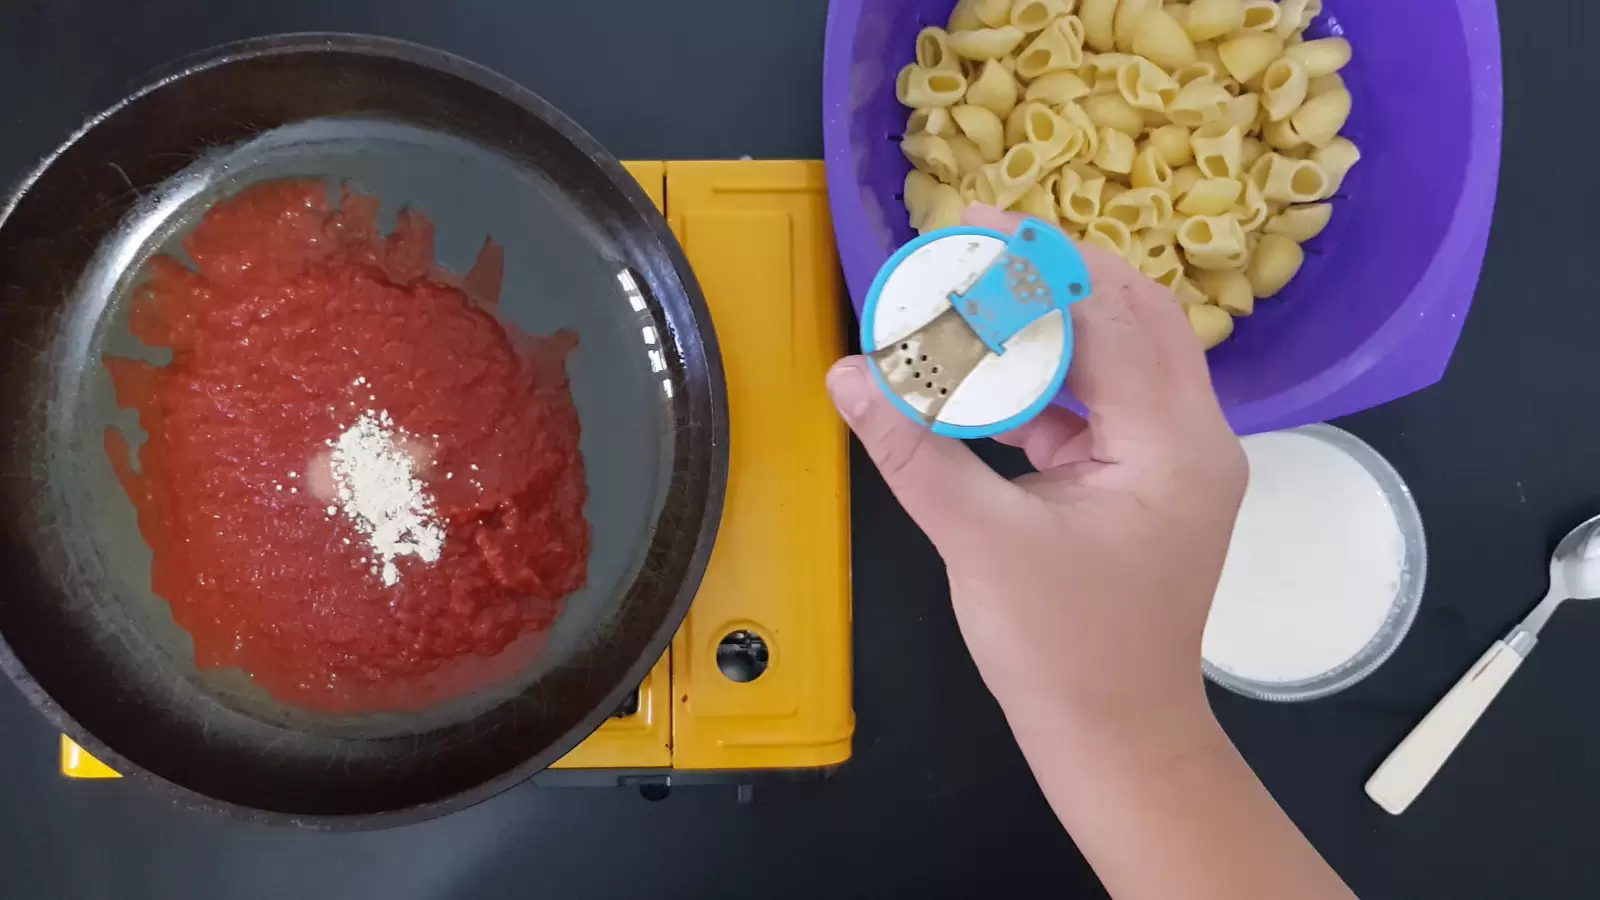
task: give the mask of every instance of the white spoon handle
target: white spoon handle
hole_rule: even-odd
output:
[[[1395,749],[1367,782],[1364,790],[1372,800],[1392,815],[1402,814],[1429,783],[1523,662],[1523,655],[1503,641],[1497,641],[1478,662],[1445,696]]]

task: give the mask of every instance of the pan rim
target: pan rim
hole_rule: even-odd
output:
[[[213,797],[148,770],[126,758],[81,725],[29,672],[4,637],[0,635],[0,667],[49,723],[124,776],[152,786],[175,803],[240,819],[332,831],[368,830],[412,824],[470,807],[528,780],[586,739],[638,685],[669,648],[704,577],[723,511],[729,465],[727,387],[714,327],[702,292],[682,248],[647,195],[615,158],[579,125],[528,88],[480,64],[436,48],[385,36],[337,32],[294,32],[218,44],[157,69],[115,103],[94,114],[22,176],[0,204],[0,228],[9,220],[20,202],[58,159],[100,124],[145,97],[187,77],[248,60],[285,55],[323,53],[381,57],[433,70],[502,96],[544,122],[592,160],[623,195],[654,243],[663,248],[696,324],[706,386],[708,444],[700,460],[706,484],[698,511],[700,519],[682,579],[659,627],[650,636],[644,653],[628,667],[622,681],[558,740],[501,774],[443,798],[393,810],[332,814],[304,814],[259,808]]]

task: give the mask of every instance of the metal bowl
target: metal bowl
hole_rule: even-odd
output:
[[[1311,436],[1339,449],[1363,465],[1379,484],[1395,514],[1405,546],[1399,584],[1388,614],[1380,630],[1355,655],[1337,667],[1314,677],[1295,681],[1273,682],[1240,677],[1202,659],[1203,672],[1209,680],[1240,695],[1269,702],[1299,702],[1324,698],[1350,688],[1372,674],[1392,656],[1408,634],[1416,618],[1424,592],[1427,568],[1427,549],[1423,523],[1413,495],[1395,468],[1368,444],[1348,432],[1330,425],[1316,424],[1290,430],[1294,433]]]
[[[516,783],[561,757],[615,710],[665,651],[698,586],[720,517],[727,465],[725,385],[707,309],[683,253],[643,190],[588,135],[532,93],[459,57],[392,40],[348,35],[292,35],[227,45],[180,64],[90,121],[26,177],[0,208],[0,360],[6,389],[0,397],[0,510],[0,665],[53,723],[119,772],[149,778],[187,802],[256,817],[332,827],[394,824],[457,809]],[[254,181],[292,176],[347,181],[380,197],[389,216],[405,204],[419,205],[436,223],[439,262],[463,273],[487,234],[507,250],[502,316],[528,331],[573,328],[583,343],[568,364],[581,422],[593,540],[587,588],[572,597],[531,667],[488,691],[417,713],[336,717],[280,706],[240,675],[233,684],[195,669],[191,643],[150,588],[150,554],[103,449],[103,433],[119,417],[101,354],[129,354],[125,302],[146,258],[175,244],[209,206]]]

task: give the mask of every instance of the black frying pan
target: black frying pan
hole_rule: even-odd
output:
[[[0,665],[52,723],[124,774],[145,777],[189,803],[259,818],[328,827],[363,827],[412,821],[464,807],[526,778],[565,754],[616,709],[665,650],[699,584],[720,514],[727,467],[725,386],[708,313],[683,254],[646,196],[595,141],[534,94],[480,67],[427,48],[373,37],[302,34],[229,45],[184,63],[91,121],[22,181],[0,210],[0,652]],[[253,181],[288,176],[350,179],[394,209],[415,202],[435,220],[441,264],[464,272],[487,232],[507,247],[502,315],[533,331],[576,328],[583,342],[569,364],[582,425],[593,539],[588,588],[571,598],[546,647],[528,671],[473,697],[415,714],[333,717],[280,706],[240,674],[196,672],[190,643],[149,587],[149,554],[99,441],[107,426],[134,427],[112,402],[100,355],[138,353],[125,329],[126,295],[150,254],[173,246],[210,204]]]

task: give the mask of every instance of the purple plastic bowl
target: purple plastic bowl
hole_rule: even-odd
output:
[[[1347,133],[1365,154],[1337,197],[1337,211],[1329,230],[1307,246],[1307,265],[1278,300],[1262,303],[1231,340],[1210,354],[1215,385],[1234,428],[1244,434],[1319,422],[1384,403],[1439,381],[1455,346],[1479,276],[1494,204],[1500,158],[1502,98],[1498,24],[1493,0],[1328,0],[1328,11],[1313,31],[1347,36],[1355,46],[1355,62],[1344,72],[1356,105]],[[828,19],[824,72],[824,132],[831,205],[844,270],[858,314],[872,279],[893,250],[912,238],[900,196],[908,166],[897,145],[908,113],[895,99],[894,76],[912,59],[914,36],[926,24],[945,24],[953,0],[832,0]]]

